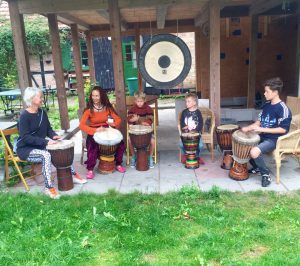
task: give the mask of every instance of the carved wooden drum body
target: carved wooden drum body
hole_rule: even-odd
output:
[[[199,164],[197,155],[197,151],[199,144],[200,138],[200,134],[198,133],[182,133],[181,136],[181,138],[183,145],[185,151],[186,159],[185,167],[188,169],[194,169],[199,168]]]
[[[232,166],[232,162],[233,162],[231,155],[232,155],[232,133],[239,129],[239,125],[230,124],[226,124],[228,125],[222,125],[217,127],[216,130],[217,141],[220,148],[223,154],[223,158],[221,166],[221,168],[228,170],[230,170]]]
[[[93,138],[99,145],[99,152],[100,152],[98,168],[99,172],[103,174],[107,174],[111,173],[115,171],[115,154],[120,142],[122,141],[123,137],[120,131],[116,129],[112,128],[106,128],[104,131],[95,133]]]
[[[234,160],[233,166],[230,170],[229,175],[232,179],[239,180],[244,180],[248,179],[249,176],[247,168],[247,164],[250,159],[250,153],[251,149],[257,145],[260,141],[260,138],[258,134],[254,132],[249,132],[245,133],[240,130],[233,132],[232,139],[233,158]]]
[[[46,148],[49,152],[51,155],[51,160],[52,164],[56,167],[57,172],[58,188],[61,191],[66,191],[71,189],[74,187],[73,182],[71,170],[72,162],[73,164],[74,154],[74,145],[73,141],[69,140],[59,140],[58,143],[52,145],[48,145]]]
[[[151,126],[137,125],[130,125],[129,128],[129,135],[131,142],[133,146],[137,151],[136,153],[137,157],[136,164],[136,170],[141,171],[146,171],[149,169],[148,160],[148,148],[150,144],[153,130]]]

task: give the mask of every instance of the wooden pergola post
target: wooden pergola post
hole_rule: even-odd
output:
[[[297,21],[298,30],[297,37],[296,60],[296,69],[297,87],[298,87],[297,94],[299,98],[300,96],[300,7],[298,7],[297,12],[298,10]]]
[[[89,30],[85,32],[86,37],[86,41],[87,49],[88,59],[89,71],[91,84],[95,85],[96,83],[95,71],[94,62],[93,51],[92,38]]]
[[[196,93],[198,96],[199,98],[199,94],[200,92],[202,95],[201,89],[202,91],[201,84],[201,70],[200,66],[201,58],[200,60],[201,54],[201,45],[200,47],[201,39],[201,31],[199,26],[195,31],[195,35],[194,40],[195,38],[195,64],[196,82]],[[200,96],[203,97],[203,95]]]
[[[136,62],[138,62],[138,55],[140,51],[140,33],[139,28],[137,25],[135,28],[135,42],[136,58]],[[143,91],[142,77],[138,67],[137,65],[138,77],[138,91],[141,92]]]
[[[109,0],[108,3],[110,22],[110,28],[112,43],[112,53],[114,76],[114,80],[116,100],[116,108],[118,113],[122,120],[121,128],[120,129],[123,135],[124,141],[126,144],[126,126],[127,114],[126,105],[125,88],[124,79],[123,62],[122,49],[121,36],[120,13],[118,6],[118,0]]]
[[[255,104],[255,100],[256,82],[256,57],[257,43],[258,23],[258,15],[253,15],[251,19],[251,25],[250,46],[249,62],[248,77],[248,85],[247,104],[247,108],[253,108]]]
[[[21,90],[22,99],[23,99],[24,91],[27,87],[32,86],[29,61],[28,52],[26,44],[26,40],[24,22],[23,15],[19,13],[18,2],[17,0],[8,1],[10,18],[11,22],[11,26],[13,35],[14,46],[17,65],[18,76],[19,82],[19,86]],[[23,100],[23,106],[26,106]]]
[[[61,128],[65,130],[65,131],[70,128],[70,124],[68,112],[67,101],[66,91],[65,86],[62,59],[60,43],[59,31],[58,29],[57,18],[55,14],[48,14],[48,22],[51,40],[52,53],[53,59],[54,69],[56,84],[58,101],[60,117]]]
[[[217,127],[220,123],[220,5],[219,0],[210,0],[209,3],[209,27],[210,31],[209,33],[210,55],[210,71],[209,78],[210,76],[209,82],[210,81],[209,85],[210,91],[210,107],[215,114],[216,122]]]
[[[79,101],[79,114],[80,118],[86,105],[85,102],[84,86],[83,75],[81,58],[80,47],[78,31],[78,27],[77,24],[71,24],[71,34],[72,38],[73,56],[74,62],[76,77],[76,85]]]

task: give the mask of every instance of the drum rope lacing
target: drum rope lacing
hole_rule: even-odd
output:
[[[234,155],[232,155],[233,159],[236,161],[241,164],[245,164],[249,162],[250,158],[244,159],[239,158]]]
[[[63,169],[67,169],[71,167],[72,165],[71,163],[71,165],[63,167],[58,167],[56,168],[60,170]]]

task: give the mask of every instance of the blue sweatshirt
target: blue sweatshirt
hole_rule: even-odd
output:
[[[264,128],[276,128],[280,127],[286,130],[286,133],[288,133],[290,127],[292,116],[290,109],[288,108],[284,102],[280,102],[276,104],[273,104],[269,101],[264,104],[262,112],[259,115],[260,126]],[[260,136],[264,139],[271,139],[276,142],[279,136],[285,135],[283,134],[279,134],[261,133]]]
[[[52,139],[53,137],[57,135],[53,130],[51,126],[46,112],[39,109],[37,113],[29,113],[26,109],[21,113],[18,125],[19,133],[20,134],[17,145],[17,154],[21,160],[26,160],[28,157],[30,152],[34,149],[39,149],[44,150],[48,144],[48,140],[45,139],[47,136]],[[41,116],[42,114],[42,120],[40,125]]]

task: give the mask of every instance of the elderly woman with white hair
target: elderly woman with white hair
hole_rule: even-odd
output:
[[[46,146],[55,144],[57,140],[61,138],[53,130],[51,126],[46,112],[41,108],[43,101],[43,93],[39,88],[27,87],[24,93],[24,101],[28,107],[21,113],[18,126],[20,136],[17,143],[17,154],[20,159],[35,163],[42,163],[42,170],[45,181],[45,194],[54,199],[58,199],[60,195],[53,186],[51,179],[51,154],[46,150]],[[73,172],[73,180],[78,183],[84,183],[87,181],[80,177],[80,176]],[[50,140],[45,139],[47,136]]]

